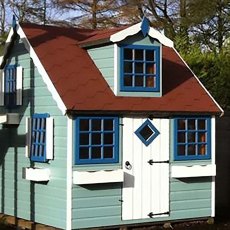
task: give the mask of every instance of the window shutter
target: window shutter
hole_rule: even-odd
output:
[[[52,117],[48,117],[47,119],[46,117],[46,159],[49,160],[53,160],[54,157],[53,152],[53,124],[54,119]]]
[[[4,106],[4,69],[0,69],[0,106]]]
[[[16,82],[17,98],[16,104],[18,105],[22,105],[22,93],[23,77],[23,70],[22,66],[18,66],[16,69],[16,78],[17,76]]]
[[[27,117],[26,118],[26,148],[25,155],[26,157],[30,157],[30,153],[31,141],[31,118]]]

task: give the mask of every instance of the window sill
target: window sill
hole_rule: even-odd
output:
[[[18,125],[19,123],[19,114],[17,113],[6,113],[8,114],[0,115],[0,124],[11,124]]]
[[[49,181],[50,179],[50,170],[46,168],[33,168],[25,167],[27,168],[23,168],[22,176],[23,178],[24,179],[32,181],[41,182]]]
[[[112,183],[123,182],[124,180],[124,173],[122,169],[118,169],[116,170],[108,170],[90,171],[74,171],[73,174],[73,184],[81,185],[86,184],[93,184],[108,183]]]
[[[180,178],[197,177],[215,176],[216,176],[216,165],[212,165],[211,164],[207,165],[202,165],[184,166],[172,166],[171,169],[171,177],[174,178]]]

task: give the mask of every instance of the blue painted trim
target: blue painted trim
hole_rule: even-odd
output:
[[[91,116],[81,116],[75,118],[75,144],[74,142],[75,148],[75,159],[74,161],[75,165],[88,164],[101,164],[114,163],[118,163],[119,161],[119,118],[117,117],[113,117],[105,116],[101,117]],[[114,135],[114,139],[112,144],[103,144],[105,143],[97,144],[91,144],[89,141],[89,144],[80,146],[80,134],[88,134],[89,136],[89,140],[91,140],[91,135],[97,133],[102,135],[108,133],[109,133]],[[102,121],[107,120],[113,120],[114,123],[113,130],[105,130],[104,127],[100,130],[92,130],[92,128],[90,125],[89,130],[84,131],[80,131],[80,120],[84,120],[82,119],[90,121],[94,120],[98,120]],[[103,154],[104,146],[105,147],[112,147],[113,149],[113,157],[111,158],[106,158],[101,154],[101,158],[96,159],[92,159],[91,156],[92,147],[98,147],[102,148],[102,153]],[[80,156],[80,147],[85,147],[89,149],[89,158],[87,159],[81,159]]]
[[[135,132],[135,133],[138,137],[145,145],[146,146],[150,145],[153,141],[160,133],[148,118]],[[146,127],[147,126],[153,131],[153,135],[152,136],[151,135],[149,139],[145,140],[141,134],[142,133],[140,133],[142,129]]]
[[[149,21],[145,16],[142,20],[141,26],[141,30],[144,37],[146,37],[147,33],[148,34],[150,27],[150,22]]]
[[[209,117],[178,117],[174,119],[174,160],[179,161],[181,161],[186,160],[184,161],[191,160],[206,160],[211,159],[211,118]],[[207,134],[207,141],[205,142],[197,142],[199,141],[192,142],[188,142],[186,139],[184,143],[178,143],[178,135],[177,137],[178,132],[183,132],[178,130],[178,120],[181,120],[179,119],[183,119],[187,121],[192,119],[196,121],[196,125],[198,120],[205,120],[206,122],[206,126],[207,126],[205,130],[200,130],[197,128],[196,128],[193,130],[188,130],[187,127],[184,131],[185,133],[194,132],[196,135],[196,139],[199,132],[206,132]],[[183,145],[187,148],[187,147],[189,144],[193,144],[196,146],[200,144],[204,144],[207,146],[207,150],[205,155],[198,155],[198,151],[196,147],[196,155],[179,155],[177,154],[178,150],[178,146]]]
[[[45,114],[35,114],[32,116],[31,125],[31,139],[30,156],[30,160],[34,162],[43,162],[43,163],[48,161],[46,158],[46,118],[50,117],[51,116],[47,113],[43,113]],[[43,128],[41,121],[44,120],[45,118],[45,122]],[[36,127],[34,127],[34,122],[35,122],[36,120]],[[40,135],[43,135],[43,137],[41,141]],[[37,124],[38,120],[39,122],[39,127]]]
[[[16,29],[16,25],[17,25],[16,21],[16,17],[17,16],[13,15],[12,20],[12,25],[13,29]]]
[[[134,45],[124,45],[120,46],[120,91],[123,92],[160,92],[160,47],[158,46],[135,45]],[[136,75],[142,75],[145,79],[147,75],[148,76],[155,76],[156,78],[156,86],[154,87],[140,86],[124,86],[124,74],[125,76],[124,69],[124,60],[125,62],[124,55],[124,50],[126,49],[130,49],[134,50],[138,49],[147,50],[154,50],[155,54],[154,57],[155,57],[154,61],[150,61],[142,60],[144,61],[136,60],[127,60],[125,61],[129,61],[132,63],[141,63],[146,64],[151,63],[155,63],[156,67],[156,74],[151,74],[139,73]],[[133,72],[125,75],[135,76],[136,73]]]

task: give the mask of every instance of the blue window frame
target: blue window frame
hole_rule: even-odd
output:
[[[147,119],[135,132],[135,133],[142,142],[147,146],[152,143],[152,142],[160,133],[152,123],[151,121]]]
[[[30,157],[31,161],[38,162],[45,162],[47,161],[46,156],[46,137],[47,133],[46,126],[46,120],[49,116],[50,118],[49,114],[35,114],[32,116],[31,125],[31,142]]]
[[[121,60],[120,67],[121,65],[120,71],[121,69],[120,77],[121,75],[120,82],[120,90],[128,92],[160,92],[160,47],[156,46],[151,46],[131,45],[121,46]]]
[[[174,121],[174,160],[194,160],[211,159],[211,121],[210,117],[196,117],[194,118],[176,118]]]
[[[4,93],[4,103],[6,107],[15,107],[17,103],[17,94],[16,77],[16,65],[9,65],[5,67],[5,71],[4,72],[5,76]]]
[[[79,164],[110,163],[117,163],[119,159],[118,154],[119,156],[118,149],[118,134],[119,126],[117,117],[77,117],[75,121],[76,123],[76,142],[75,149],[76,153],[75,158],[75,164]]]

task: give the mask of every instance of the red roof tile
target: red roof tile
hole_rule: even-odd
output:
[[[23,30],[47,72],[57,91],[61,97],[68,110],[72,110],[80,112],[94,112],[103,113],[107,112],[136,113],[159,113],[163,112],[168,113],[221,113],[219,108],[193,75],[175,51],[174,49],[167,47],[163,47],[163,58],[162,62],[163,68],[163,97],[127,97],[115,96],[86,51],[78,45],[106,38],[120,29],[115,29],[103,31],[71,28],[62,28],[29,24],[22,24]]]

